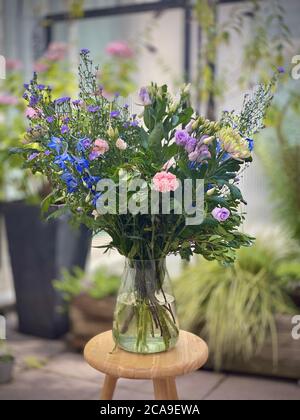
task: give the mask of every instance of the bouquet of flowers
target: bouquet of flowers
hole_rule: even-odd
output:
[[[46,175],[52,187],[52,192],[43,202],[44,211],[52,204],[63,204],[56,214],[69,210],[78,222],[84,223],[96,232],[103,231],[109,234],[111,241],[105,246],[106,250],[115,248],[128,259],[127,283],[119,297],[114,328],[114,337],[117,343],[132,351],[145,352],[166,350],[176,344],[178,327],[170,294],[165,288],[165,257],[173,252],[188,260],[193,254],[200,254],[209,260],[216,260],[228,264],[234,261],[235,251],[242,246],[250,246],[253,239],[238,230],[244,218],[239,205],[245,202],[238,186],[239,174],[252,162],[253,137],[263,126],[264,115],[271,101],[278,72],[267,85],[259,85],[253,95],[246,96],[241,113],[224,112],[219,121],[210,121],[198,115],[190,105],[188,86],[184,86],[177,97],[172,97],[166,85],[158,86],[154,83],[141,89],[139,95],[140,115],[131,114],[128,105],[122,104],[117,94],[110,100],[106,99],[97,81],[97,67],[94,68],[88,49],[82,49],[80,53],[79,76],[79,98],[74,100],[69,97],[52,98],[51,89],[39,84],[36,73],[26,89],[25,96],[29,103],[28,114],[30,126],[23,146],[14,151],[24,157],[25,166],[36,172]],[[133,279],[129,287],[128,278]]]

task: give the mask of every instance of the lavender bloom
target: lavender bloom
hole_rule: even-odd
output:
[[[130,122],[130,126],[135,127],[139,126],[139,124],[137,120],[134,120]]]
[[[29,89],[29,84],[28,83],[24,83],[23,85],[25,89]]]
[[[192,137],[186,142],[185,146],[185,150],[189,153],[193,152],[195,149],[197,143],[197,139]]]
[[[93,160],[97,159],[100,155],[101,154],[97,151],[92,151],[89,155],[89,160],[93,161]]]
[[[93,113],[97,112],[100,108],[99,106],[93,106],[91,105],[87,107],[87,111]]]
[[[175,140],[176,144],[181,146],[185,146],[187,142],[190,138],[189,134],[186,130],[182,129],[183,130],[177,130],[175,134]]]
[[[110,116],[111,118],[115,118],[119,117],[120,113],[120,112],[119,110],[115,110],[111,112],[110,111]]]
[[[30,155],[27,160],[30,161],[34,160],[37,156],[38,158],[39,153],[35,152],[31,154]]]
[[[65,124],[61,126],[61,133],[64,134],[68,133],[69,132],[69,128],[68,125]]]
[[[72,101],[73,105],[77,106],[81,104],[83,102],[79,99],[75,100]]]
[[[139,99],[140,97],[141,102],[144,106],[148,106],[152,104],[152,102],[148,91],[146,87],[142,87],[140,90],[139,95]]]
[[[50,150],[46,150],[44,153],[45,156],[49,156],[51,153],[51,151]]]
[[[224,221],[228,219],[230,215],[230,211],[226,208],[225,207],[221,208],[217,207],[213,209],[212,214],[213,217],[220,222]]]
[[[198,143],[195,150],[193,152],[189,153],[189,155],[188,157],[190,161],[202,162],[203,160],[211,158],[211,154],[208,148],[208,146],[200,143]]]
[[[63,97],[56,99],[55,102],[57,105],[60,105],[70,101],[71,98],[69,97]]]
[[[39,90],[43,90],[47,87],[43,84],[38,84],[37,87]]]
[[[48,116],[46,119],[47,122],[49,123],[53,123],[54,119],[54,117],[52,116]]]
[[[285,68],[283,66],[279,66],[277,69],[278,72],[282,74],[283,73],[285,73]]]
[[[32,107],[33,107],[38,104],[39,100],[39,97],[35,95],[32,95],[30,98],[29,106]]]
[[[84,152],[91,147],[91,140],[88,138],[83,138],[78,141],[76,148],[78,152]]]
[[[82,48],[80,51],[80,54],[85,55],[89,54],[90,52],[90,50],[86,48]]]
[[[27,100],[28,99],[28,95],[29,94],[25,93],[22,95],[23,99]]]

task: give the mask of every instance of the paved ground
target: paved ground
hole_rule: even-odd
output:
[[[7,333],[9,341],[17,360],[13,382],[6,385],[0,385],[0,400],[33,399],[47,399],[51,400],[58,399],[87,400],[98,399],[100,388],[103,382],[103,376],[88,366],[83,359],[82,355],[71,352],[66,346],[63,340],[45,340],[26,336],[11,330]],[[244,399],[251,400],[257,399],[270,400],[300,400],[300,387],[296,382],[244,376],[240,375],[222,374],[206,371],[202,371],[178,378],[178,390],[180,398],[185,399],[209,400],[226,399],[240,400]],[[118,385],[115,398],[127,400],[138,399],[153,399],[152,383],[148,381],[133,381],[122,379]]]

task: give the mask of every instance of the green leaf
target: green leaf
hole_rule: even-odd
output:
[[[160,121],[154,128],[150,134],[149,137],[149,146],[152,148],[160,147],[161,145],[161,141],[164,137],[164,128],[162,123]]]
[[[42,214],[45,214],[49,209],[50,205],[54,202],[53,199],[55,195],[57,192],[57,190],[54,190],[46,197],[42,200],[41,207]]]

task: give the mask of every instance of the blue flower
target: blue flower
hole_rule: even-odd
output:
[[[87,175],[82,178],[84,182],[90,190],[91,189],[97,184],[97,183],[101,178],[99,176],[95,176]]]
[[[221,142],[218,140],[217,139],[216,146],[216,154],[218,155],[221,151],[222,150],[221,146]]]
[[[100,197],[101,197],[102,193],[100,192],[96,193],[95,192],[92,202],[93,206],[95,207],[97,206],[97,202]]]
[[[39,90],[43,90],[47,87],[43,84],[38,84],[37,87]]]
[[[67,167],[66,163],[73,163],[74,161],[74,159],[66,152],[65,152],[59,156],[55,158],[54,163],[60,167],[62,169],[67,169]]]
[[[48,142],[47,146],[51,149],[55,150],[58,154],[61,152],[63,144],[62,143],[62,139],[58,138],[59,137],[52,136],[50,142]]]
[[[84,152],[91,147],[91,140],[88,138],[80,138],[75,149],[79,152]]]
[[[82,173],[84,170],[89,168],[89,161],[83,157],[81,158],[75,158],[75,166],[76,170],[80,173]]]
[[[246,138],[246,139],[248,143],[249,150],[252,151],[254,148],[254,140],[250,138]]]
[[[75,192],[78,188],[78,182],[76,178],[69,172],[65,172],[61,177],[62,180],[66,183],[68,192],[71,193]]]

